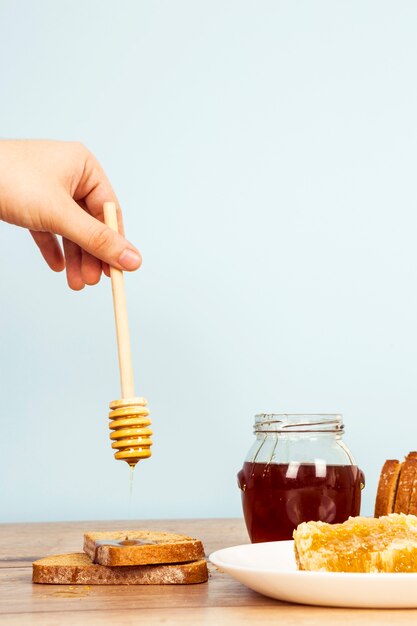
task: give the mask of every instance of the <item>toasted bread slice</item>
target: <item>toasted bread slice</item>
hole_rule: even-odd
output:
[[[207,565],[204,559],[187,563],[182,563],[166,565],[145,565],[139,566],[109,567],[93,564],[90,558],[84,553],[74,553],[51,556],[33,562],[33,582],[47,584],[92,585],[153,585],[202,583],[207,581],[208,577]]]
[[[412,489],[410,500],[408,513],[410,514],[417,515],[417,475],[416,475]],[[417,451],[412,451],[407,455],[406,460],[407,460],[412,458],[417,459]]]
[[[322,522],[305,522],[299,525],[294,533],[294,543],[296,560],[299,569],[313,571],[346,572],[417,572],[417,517],[413,515],[394,514],[376,518],[352,517],[342,524],[329,524]]]
[[[84,534],[84,551],[94,563],[111,567],[123,566],[180,563],[194,561],[204,558],[204,549],[201,541],[184,535],[144,530],[130,530],[124,531],[89,532]]]
[[[402,464],[397,460],[386,460],[381,471],[378,486],[374,514],[376,518],[394,512],[394,505]]]
[[[417,515],[417,480],[415,480],[413,486],[411,494],[408,513],[413,515]]]
[[[417,458],[408,455],[402,465],[394,505],[394,513],[401,513],[408,514],[409,512],[411,499],[414,483],[417,477]]]

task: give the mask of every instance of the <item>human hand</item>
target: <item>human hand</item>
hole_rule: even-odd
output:
[[[80,143],[56,141],[2,140],[0,144],[0,220],[29,229],[44,258],[52,270],[61,271],[66,267],[68,285],[75,290],[83,289],[85,285],[95,285],[100,279],[102,271],[109,275],[109,265],[124,270],[135,270],[141,266],[141,257],[138,249],[124,238],[121,210],[114,192],[102,168],[92,153]],[[119,235],[103,224],[103,205],[104,201],[114,201],[118,209]],[[63,252],[58,240],[57,235],[62,236]]]

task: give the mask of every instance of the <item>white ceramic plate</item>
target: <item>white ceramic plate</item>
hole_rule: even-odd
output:
[[[248,587],[262,594],[284,601],[306,604],[339,607],[384,608],[417,608],[417,573],[376,573],[370,574],[348,573],[308,572],[297,570],[294,554],[293,541],[283,541],[236,546],[220,550],[211,554],[209,558],[214,565]]]

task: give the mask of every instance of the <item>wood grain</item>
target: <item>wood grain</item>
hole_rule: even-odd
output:
[[[368,626],[373,623],[383,626],[394,623],[399,625],[414,624],[417,619],[417,611],[332,609],[283,603],[257,594],[210,566],[210,579],[208,583],[184,587],[170,586],[145,587],[33,585],[31,581],[31,559],[53,554],[75,551],[81,549],[84,530],[105,530],[129,528],[150,528],[187,534],[201,539],[208,553],[223,547],[249,542],[242,520],[212,520],[194,520],[90,522],[34,524],[0,524],[0,625],[21,626],[29,625],[55,626],[78,625],[93,626],[123,623],[127,626],[140,623],[145,624],[185,625],[206,624],[233,626],[242,625],[255,626],[275,623],[298,626],[323,626],[349,622],[351,626]]]

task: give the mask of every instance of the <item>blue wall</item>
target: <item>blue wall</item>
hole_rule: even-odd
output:
[[[133,517],[240,516],[240,499],[235,476],[252,441],[253,414],[260,411],[344,413],[347,442],[367,476],[363,512],[371,514],[379,471],[385,458],[398,458],[417,446],[417,251],[416,247],[417,99],[417,6],[414,2],[354,1],[211,1],[0,0],[0,112],[1,136],[74,139],[83,141],[103,163],[124,207],[127,236],[143,251],[143,269],[126,279],[137,392],[148,397],[154,429],[154,456],[137,467],[132,512]],[[110,282],[74,294],[67,288],[64,276],[51,273],[25,231],[0,223],[0,420],[0,521],[126,518],[130,472],[125,464],[114,461],[108,440],[107,403],[120,396]]]

